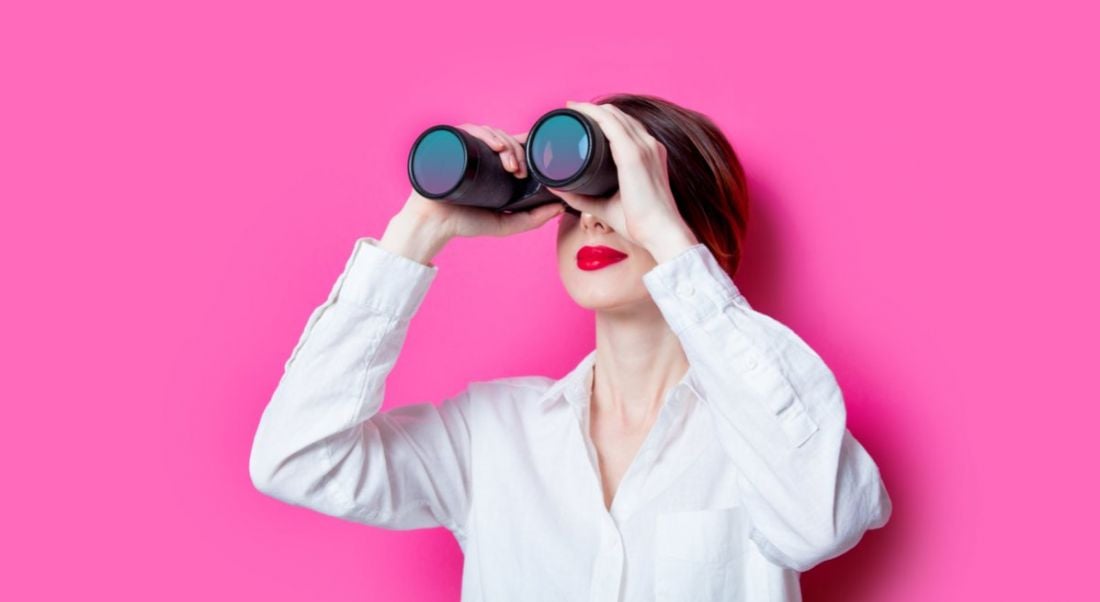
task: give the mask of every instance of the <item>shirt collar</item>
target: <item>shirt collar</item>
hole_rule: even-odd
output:
[[[539,398],[537,403],[541,407],[548,407],[560,401],[565,401],[575,408],[583,407],[589,400],[591,389],[596,352],[593,348],[571,371],[553,383]],[[693,382],[693,372],[690,365],[684,376],[673,388],[673,394],[668,398],[668,403],[676,407],[688,400],[696,400],[700,397],[698,391]]]
[[[538,400],[538,404],[543,407],[547,407],[559,401],[566,401],[574,405],[582,403],[584,398],[590,390],[593,369],[596,352],[594,348],[580,361],[578,365],[561,378],[552,384],[542,395]]]

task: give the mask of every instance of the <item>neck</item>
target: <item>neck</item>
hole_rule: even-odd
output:
[[[596,311],[596,351],[593,376],[591,411],[627,427],[642,425],[651,422],[660,410],[665,395],[684,375],[688,368],[688,362],[678,338],[669,327],[656,305],[650,302],[638,304],[628,309]]]

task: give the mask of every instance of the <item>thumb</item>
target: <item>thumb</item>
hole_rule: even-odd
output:
[[[505,236],[518,233],[537,228],[564,211],[564,205],[555,202],[546,204],[527,210],[506,214],[498,214],[498,228],[495,234],[499,236]]]
[[[598,197],[594,197],[561,190],[553,188],[547,188],[549,191],[558,196],[569,205],[578,211],[591,213],[599,215],[599,209],[603,204]]]

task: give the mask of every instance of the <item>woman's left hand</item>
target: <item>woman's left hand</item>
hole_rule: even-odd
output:
[[[582,112],[596,121],[609,142],[613,158],[617,167],[618,191],[608,198],[589,197],[552,188],[548,189],[579,211],[592,214],[632,242],[646,248],[658,262],[671,257],[699,242],[678,211],[668,178],[666,147],[649,133],[641,122],[609,103],[601,104],[567,101],[566,107]]]

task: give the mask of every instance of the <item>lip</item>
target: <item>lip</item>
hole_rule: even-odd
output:
[[[592,246],[586,245],[577,250],[576,259],[578,268],[587,271],[597,270],[608,266],[623,260],[628,257],[628,255],[616,249],[609,247],[600,245]]]

